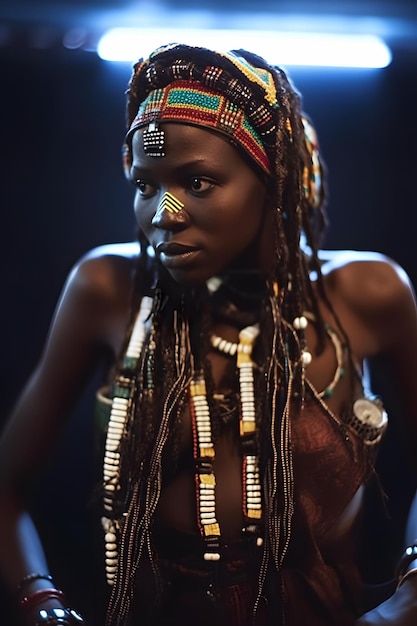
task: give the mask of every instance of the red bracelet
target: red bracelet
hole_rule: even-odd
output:
[[[20,602],[21,608],[27,610],[45,600],[56,598],[62,600],[64,595],[63,591],[53,588],[49,588],[36,591],[29,595],[24,597]]]

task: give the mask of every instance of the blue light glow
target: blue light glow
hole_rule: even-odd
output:
[[[97,47],[97,53],[103,60],[133,63],[140,57],[145,57],[157,46],[172,42],[177,42],[200,46],[204,46],[222,51],[244,47],[266,58],[270,63],[288,66],[340,67],[363,68],[383,68],[390,64],[392,58],[391,51],[382,39],[373,35],[359,34],[344,34],[288,32],[257,30],[154,28],[114,28],[107,31],[101,38]]]

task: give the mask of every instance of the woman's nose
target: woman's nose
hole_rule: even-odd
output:
[[[155,214],[151,222],[154,227],[166,230],[176,231],[185,228],[189,222],[189,216],[183,203],[171,193],[166,191],[162,196],[159,203]]]

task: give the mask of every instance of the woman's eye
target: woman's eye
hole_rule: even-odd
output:
[[[193,177],[190,182],[190,188],[192,192],[197,193],[204,193],[208,191],[214,187],[214,184],[210,181],[206,179],[198,177]]]
[[[155,192],[155,187],[151,184],[141,179],[135,179],[134,183],[139,192],[141,196],[147,197],[153,195]]]

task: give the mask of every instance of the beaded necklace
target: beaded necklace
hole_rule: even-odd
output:
[[[344,366],[344,347],[339,336],[328,323],[325,323],[325,330],[334,348],[336,359],[336,370],[330,383],[321,391],[316,393],[319,398],[327,398],[331,397],[336,386],[345,373]],[[235,355],[238,349],[238,343],[229,341],[213,333],[210,339],[212,347],[221,352],[229,356]],[[297,331],[306,329],[309,321],[314,321],[314,317],[310,312],[305,312],[303,316],[297,317],[293,320],[292,327]],[[312,354],[306,349],[304,349],[301,356],[304,366],[310,365],[312,359]]]
[[[119,555],[120,522],[115,518],[116,501],[120,487],[120,444],[135,402],[135,374],[146,337],[146,323],[151,314],[153,302],[151,298],[144,297],[132,331],[120,374],[116,381],[107,433],[104,456],[103,479],[105,516],[101,519],[105,534],[105,558],[106,578],[109,585],[114,585]],[[262,505],[259,460],[255,443],[256,428],[252,350],[259,331],[258,324],[244,328],[239,334],[239,342],[236,347],[240,397],[240,436],[243,450],[242,473],[244,532],[255,539],[256,545],[261,546],[263,541],[260,535],[260,522],[262,515]],[[220,560],[220,526],[216,518],[215,481],[214,467],[215,453],[211,430],[210,412],[203,373],[197,372],[189,383],[190,409],[193,430],[194,454],[196,462],[196,493],[198,526],[206,544],[204,559],[213,561]]]
[[[259,547],[264,542],[260,536],[260,521],[262,517],[262,503],[258,453],[255,445],[256,419],[254,388],[254,365],[251,356],[255,340],[259,333],[259,325],[253,325],[240,330],[238,345],[226,341],[227,346],[222,344],[223,348],[228,348],[227,354],[237,354],[237,365],[239,372],[240,410],[240,435],[242,447],[242,479],[243,499],[242,504],[244,519],[244,532],[254,537]],[[216,516],[216,502],[215,493],[216,481],[214,470],[215,453],[211,429],[210,411],[207,399],[204,375],[200,372],[194,376],[189,388],[190,402],[190,409],[193,431],[194,455],[197,469],[196,476],[196,497],[198,513],[198,523],[201,534],[205,541],[206,548],[204,559],[208,561],[218,561],[221,557],[220,543],[221,531]],[[231,353],[228,344],[237,346]]]
[[[134,326],[123,361],[120,375],[116,379],[105,445],[103,469],[104,505],[105,514],[102,518],[102,525],[105,532],[105,567],[107,584],[113,585],[117,569],[118,555],[118,537],[120,530],[120,524],[114,517],[118,492],[120,488],[120,445],[134,401],[135,391],[135,373],[141,354],[146,335],[146,323],[151,313],[153,301],[150,297],[144,295]]]

